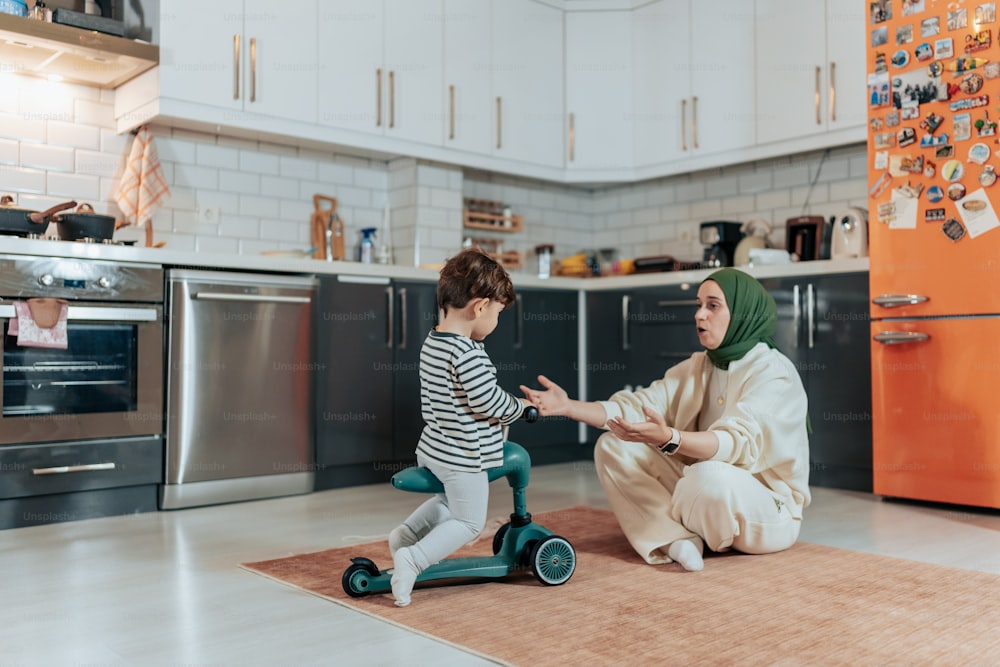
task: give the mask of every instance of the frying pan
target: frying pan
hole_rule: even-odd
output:
[[[88,238],[100,241],[112,239],[116,226],[116,219],[112,216],[94,213],[93,207],[86,202],[78,206],[75,212],[67,213],[60,213],[54,216],[53,220],[56,224],[59,238],[63,240],[75,241]]]
[[[50,219],[58,212],[72,208],[78,204],[74,201],[65,202],[52,207],[43,212],[39,212],[14,206],[14,201],[12,195],[3,195],[0,199],[0,235],[12,235],[24,237],[30,234],[44,234]]]

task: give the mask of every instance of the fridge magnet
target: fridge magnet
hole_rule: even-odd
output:
[[[925,210],[925,222],[943,222],[946,218],[946,212],[944,208],[934,208]]]
[[[987,29],[979,31],[974,35],[966,35],[965,40],[964,53],[969,54],[984,50],[989,49],[991,45],[991,31]]]
[[[937,185],[933,185],[928,188],[927,193],[927,197],[928,201],[932,203],[936,203],[944,199],[944,192],[942,188]]]
[[[949,137],[947,133],[936,136],[927,133],[921,138],[920,145],[921,148],[930,148],[949,144],[948,143]]]
[[[869,121],[870,129],[874,132],[879,132],[885,128],[885,122],[883,118],[873,116]]]
[[[938,59],[950,58],[954,56],[953,45],[953,40],[950,38],[944,38],[935,41],[934,46],[934,57]]]
[[[874,72],[877,74],[881,74],[886,72],[888,68],[887,65],[885,55],[883,52],[876,52],[874,62]]]
[[[876,199],[882,195],[892,182],[892,176],[887,172],[883,172],[869,190],[869,196]]]
[[[953,159],[943,163],[941,170],[941,175],[946,181],[953,182],[960,180],[964,173],[964,167],[961,161]]]
[[[954,153],[954,147],[951,145],[943,145],[935,148],[935,159],[944,159],[948,158],[953,157]]]
[[[953,72],[956,77],[962,73],[971,71],[984,66],[988,61],[988,59],[968,56],[962,56],[946,62],[943,67],[948,71]]]
[[[905,25],[897,26],[896,31],[896,44],[905,44],[913,42],[913,25]]]
[[[891,0],[874,0],[869,3],[871,24],[874,25],[890,20],[892,17],[892,11]]]
[[[913,229],[917,227],[918,199],[909,196],[898,189],[894,189],[891,195],[891,202],[894,207],[893,214],[893,219],[889,221],[889,229]]]
[[[996,135],[997,123],[990,120],[988,110],[984,110],[983,114],[983,118],[978,119],[974,122],[974,126],[977,132],[977,136],[984,137]]]
[[[901,121],[899,111],[891,111],[887,112],[885,121],[886,127],[894,127],[899,126]]]
[[[983,75],[985,79],[992,79],[1000,77],[1000,62],[989,62],[984,65],[983,70]]]
[[[933,161],[929,160],[925,160],[923,175],[928,179],[932,178],[935,174],[936,169],[936,165]]]
[[[963,76],[959,84],[959,87],[962,92],[968,94],[974,94],[979,92],[982,88],[984,79],[982,75],[976,72],[972,72]]]
[[[895,133],[890,132],[886,133],[876,133],[874,136],[874,147],[877,149],[886,149],[894,147],[896,144],[896,137]]]
[[[944,69],[944,64],[940,61],[934,61],[927,66],[927,75],[932,78],[939,77],[943,73]]]
[[[932,134],[939,128],[944,119],[944,117],[931,111],[920,123],[920,127]]]
[[[964,237],[965,233],[965,229],[958,220],[951,218],[942,225],[942,230],[947,237],[953,241],[957,241]]]
[[[947,11],[947,22],[948,30],[951,31],[959,30],[967,27],[967,9],[964,8],[953,11]]]
[[[978,180],[981,186],[986,187],[990,187],[996,183],[997,175],[995,169],[992,165],[986,165]]]
[[[917,46],[914,51],[914,54],[917,61],[926,61],[933,58],[933,49],[930,44],[925,42]]]
[[[991,152],[989,147],[983,143],[977,143],[970,147],[968,157],[968,161],[977,164],[982,165],[990,158]]]
[[[1000,226],[1000,222],[984,189],[980,188],[961,201],[957,207],[960,215],[964,223],[970,238],[976,238],[984,233]]]
[[[971,135],[971,121],[970,114],[966,113],[958,114],[952,117],[953,127],[953,133],[955,141],[959,141],[969,139]]]
[[[908,100],[903,102],[901,109],[901,116],[903,120],[914,120],[918,118],[920,112],[918,103],[912,100]]]
[[[912,198],[918,198],[922,192],[924,187],[922,183],[913,184],[908,181],[904,184],[895,189],[900,195]]]
[[[894,200],[889,202],[883,202],[878,204],[877,213],[879,222],[885,224],[892,223],[895,219],[895,204]]]
[[[887,106],[891,104],[893,98],[891,88],[890,80],[887,74],[870,74],[868,78],[868,89],[870,104],[871,107],[876,107]]]
[[[995,2],[988,2],[980,5],[976,7],[974,17],[974,22],[978,25],[995,22],[996,16]]]
[[[940,22],[939,17],[931,17],[921,21],[921,36],[925,38],[934,36],[940,34]]]
[[[875,154],[873,164],[873,169],[879,170],[883,170],[887,169],[888,165],[888,151],[877,151]]]
[[[949,199],[956,201],[960,200],[966,195],[966,187],[960,183],[954,183],[949,186],[947,192]]]
[[[916,142],[916,134],[913,128],[905,127],[897,132],[897,142],[899,147],[904,147],[912,144]]]
[[[989,95],[977,95],[977,96],[950,102],[949,107],[951,111],[958,111],[968,109],[980,108],[989,104]]]
[[[909,53],[905,50],[902,49],[895,52],[892,57],[891,62],[893,66],[898,68],[905,67],[909,62]],[[880,71],[879,70],[876,62],[876,72]]]
[[[902,5],[902,15],[907,16],[925,11],[925,4],[924,0],[903,0]]]
[[[928,78],[924,70],[916,70],[908,72],[902,72],[892,76],[892,86],[893,106],[900,109],[905,103],[922,104],[949,99],[947,85],[943,83],[940,78]]]
[[[873,30],[871,34],[871,47],[878,47],[887,44],[888,40],[888,33],[886,27],[881,27]]]
[[[923,170],[923,160],[922,156],[913,157],[906,155],[894,154],[889,157],[889,173],[893,176],[905,176],[909,174],[920,174]]]

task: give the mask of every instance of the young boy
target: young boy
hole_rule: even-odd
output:
[[[478,249],[467,249],[449,260],[442,269],[437,289],[440,323],[426,338],[420,356],[421,407],[425,425],[416,449],[418,465],[425,466],[442,482],[445,491],[427,500],[388,536],[394,564],[391,586],[396,606],[408,606],[417,574],[476,538],[485,526],[488,498],[487,469],[503,465],[504,426],[518,420],[528,402],[504,391],[496,382],[496,370],[481,342],[497,327],[499,313],[514,302],[514,288],[503,266]]]

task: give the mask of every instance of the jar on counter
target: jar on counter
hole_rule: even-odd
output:
[[[549,278],[551,274],[551,260],[554,250],[554,246],[550,244],[544,244],[536,246],[535,250],[537,258],[538,270],[538,278]]]

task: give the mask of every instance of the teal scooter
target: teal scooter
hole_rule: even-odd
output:
[[[576,568],[576,552],[568,540],[533,522],[527,510],[525,492],[529,480],[530,458],[527,451],[520,445],[506,440],[504,447],[504,465],[487,471],[490,483],[505,476],[513,492],[513,511],[508,522],[502,525],[494,535],[492,543],[493,556],[446,559],[430,566],[417,577],[416,583],[454,578],[497,579],[528,568],[541,583],[549,586],[560,585],[569,580]],[[392,568],[381,571],[371,559],[355,556],[341,578],[343,589],[352,598],[391,591]],[[410,467],[395,474],[390,481],[394,487],[409,492],[431,494],[444,492],[443,484],[425,467]],[[525,411],[524,419],[531,423],[538,418],[538,410],[530,405]]]

